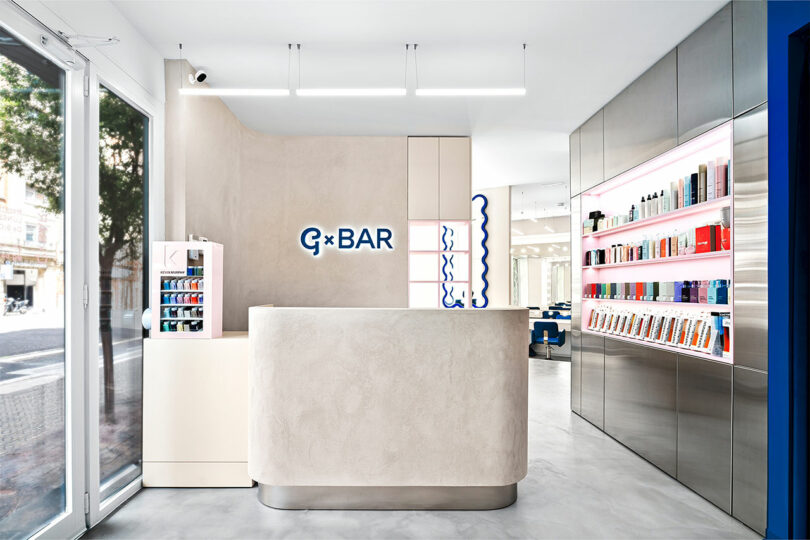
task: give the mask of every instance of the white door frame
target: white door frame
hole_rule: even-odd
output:
[[[114,77],[107,78],[99,74],[94,64],[89,64],[89,92],[87,153],[88,201],[95,201],[87,207],[86,233],[89,258],[88,263],[89,303],[87,333],[88,388],[87,397],[87,458],[86,462],[87,490],[89,497],[89,511],[87,515],[87,528],[96,525],[141,489],[143,479],[140,475],[114,494],[102,501],[100,491],[100,426],[99,407],[100,382],[98,376],[98,341],[100,292],[99,287],[98,234],[99,214],[98,210],[99,190],[99,85],[103,85],[148,118],[147,175],[149,231],[149,254],[150,258],[152,240],[163,238],[163,189],[153,189],[153,183],[162,185],[163,161],[154,157],[162,154],[163,137],[162,114],[162,105],[154,103],[142,95],[135,96],[118,83],[124,82]],[[143,268],[148,279],[149,269]]]
[[[85,393],[84,332],[86,322],[83,298],[86,254],[86,245],[84,239],[84,213],[86,204],[84,148],[85,119],[84,76],[86,64],[82,57],[63,44],[59,38],[40,25],[14,4],[6,0],[0,1],[0,19],[6,29],[27,45],[65,70],[65,206],[64,210],[65,336],[65,429],[66,451],[66,507],[63,513],[33,535],[34,538],[74,538],[85,530],[85,481],[84,470],[85,436],[84,399]]]

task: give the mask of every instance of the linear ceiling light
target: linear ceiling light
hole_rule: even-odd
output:
[[[406,96],[406,88],[300,88],[295,91],[297,96],[306,97],[362,97],[385,96]]]
[[[522,96],[526,95],[526,88],[419,88],[415,90],[415,95],[420,96],[454,97],[473,96]]]
[[[203,88],[191,87],[189,88],[182,88],[178,90],[181,95],[194,96],[233,96],[256,97],[265,97],[269,96],[276,97],[290,96],[290,89],[274,88]]]
[[[522,46],[523,52],[523,87],[489,88],[420,88],[418,76],[418,63],[416,55],[418,44],[414,44],[414,50],[416,81],[415,95],[429,97],[472,97],[495,96],[525,96],[527,92],[526,89],[526,45],[524,42]]]

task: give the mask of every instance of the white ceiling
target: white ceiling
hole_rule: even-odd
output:
[[[302,87],[402,87],[405,76],[404,44],[417,42],[420,87],[491,86],[521,86],[523,77],[521,43],[527,42],[526,97],[478,98],[433,98],[408,96],[396,98],[224,98],[228,106],[248,127],[271,134],[326,135],[471,135],[473,139],[473,185],[478,188],[515,184],[568,182],[568,134],[723,5],[723,0],[687,1],[466,1],[462,0],[258,1],[113,0],[115,5],[165,58],[178,58],[178,42],[184,43],[184,56],[195,66],[207,68],[211,87],[287,87],[288,43],[303,43],[301,78]],[[568,189],[556,189],[552,203],[568,199]],[[408,88],[416,87],[412,56],[408,73]],[[291,70],[294,88],[299,74],[294,55]]]

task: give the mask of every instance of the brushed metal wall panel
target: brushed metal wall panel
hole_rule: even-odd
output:
[[[678,123],[679,143],[692,138],[732,118],[732,21],[731,4],[729,3],[691,34],[677,47],[678,65],[677,75],[678,83]]]
[[[763,104],[734,120],[733,176],[734,220],[733,226],[734,258],[733,293],[734,313],[734,326],[733,337],[735,364],[768,371],[768,278],[767,274],[768,216],[768,117],[767,104]]]
[[[604,161],[604,123],[603,110],[600,110],[589,119],[579,128],[580,134],[580,190],[585,191],[605,180]]]
[[[581,309],[582,280],[581,275],[582,260],[581,241],[579,232],[581,228],[581,203],[580,196],[576,196],[571,199],[570,207],[571,211],[571,224],[570,228],[571,234],[570,250],[571,256],[571,300],[572,304],[571,337],[571,407],[574,412],[581,413]]]
[[[677,140],[677,109],[678,99],[677,76],[677,53],[673,49],[607,104],[604,109],[604,148],[605,178],[608,179],[676,146]]]
[[[767,3],[763,0],[734,0],[732,5],[733,79],[734,115],[736,116],[767,101]]]
[[[768,390],[767,373],[735,366],[733,384],[733,444],[732,515],[761,534],[765,534],[767,515],[767,398]]]
[[[582,333],[581,372],[581,415],[601,429],[604,429],[604,337],[590,334]]]
[[[697,492],[727,512],[731,513],[731,479],[732,383],[732,365],[679,354],[678,359],[678,391],[677,479]]]
[[[605,337],[605,390],[604,423],[606,432],[672,476],[676,475],[677,418],[676,413],[677,354]]]
[[[580,130],[578,129],[570,134],[569,139],[570,182],[570,191],[571,197],[573,197],[581,192],[580,159]]]

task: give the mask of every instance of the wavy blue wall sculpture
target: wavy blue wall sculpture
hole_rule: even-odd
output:
[[[488,221],[488,217],[486,210],[488,203],[487,197],[481,194],[477,194],[471,199],[474,201],[480,198],[483,202],[481,209],[481,214],[483,218],[481,228],[483,235],[481,243],[483,250],[483,254],[481,260],[483,267],[482,277],[483,287],[481,293],[483,300],[483,304],[479,306],[475,305],[472,307],[479,308],[486,308],[488,304],[488,298],[486,294],[488,287],[488,282],[486,277],[488,272],[488,265],[486,261],[488,254],[488,249],[486,245],[488,238],[488,233],[486,229]]]

